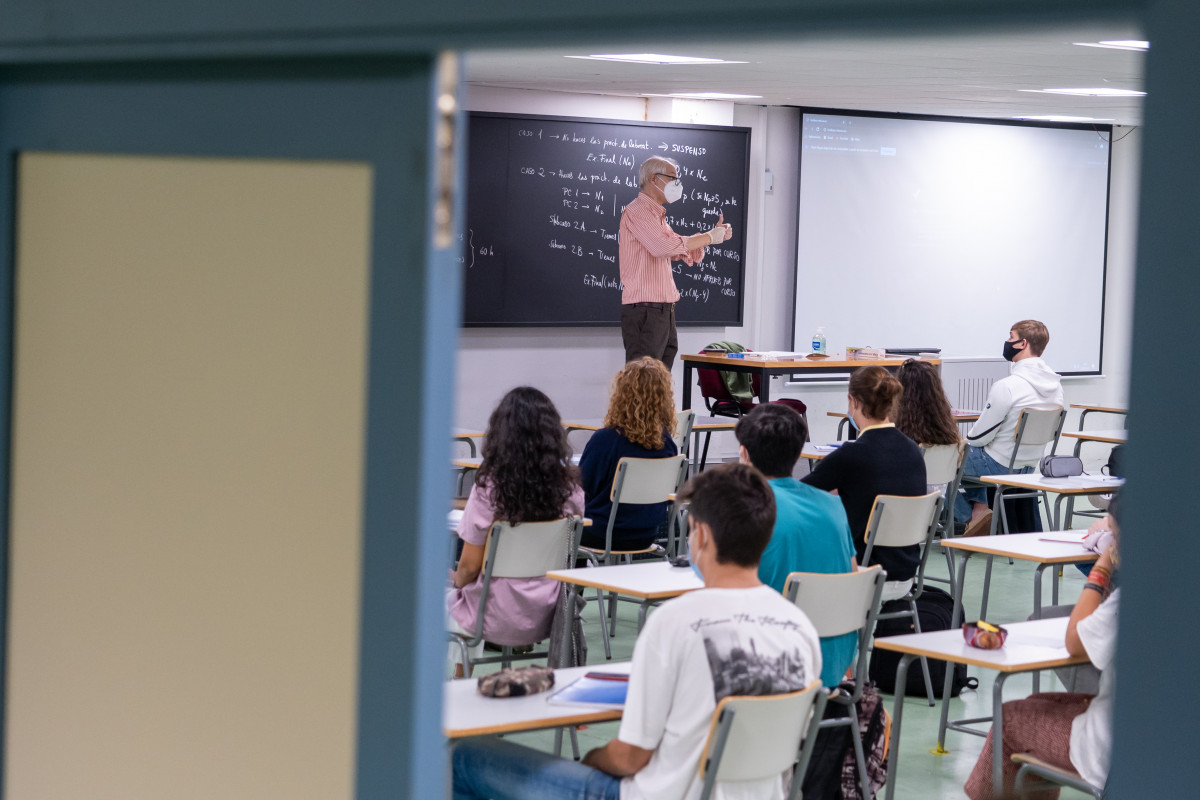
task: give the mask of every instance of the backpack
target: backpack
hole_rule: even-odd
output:
[[[1105,468],[1108,476],[1125,478],[1125,472],[1123,466],[1124,457],[1123,452],[1125,445],[1118,444],[1113,447],[1109,455]]]
[[[953,599],[948,593],[938,588],[926,585],[916,601],[917,612],[922,632],[949,630],[953,611]],[[872,649],[868,670],[870,680],[875,683],[880,692],[894,694],[897,668],[902,657],[901,653]],[[915,633],[911,618],[882,619],[877,623],[874,634],[875,638]],[[905,693],[909,696],[926,698],[924,679],[919,660],[915,660],[908,669]],[[966,664],[955,664],[950,695],[956,698],[964,688],[975,689],[979,680],[967,676]],[[946,662],[929,658],[928,662],[933,691],[939,699],[944,686]],[[884,603],[880,613],[900,611],[907,609],[907,601],[898,600]]]
[[[850,738],[853,729],[847,725],[819,729],[806,773],[803,777],[802,796],[808,800],[862,800],[855,752]],[[887,774],[887,754],[890,741],[890,719],[878,692],[872,684],[867,684],[856,708],[868,778],[873,796],[884,785]],[[825,719],[844,717],[849,710],[839,704],[830,703],[826,707]],[[839,686],[840,690],[848,695],[854,695],[854,681],[846,680]]]

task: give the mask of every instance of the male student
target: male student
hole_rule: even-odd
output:
[[[1013,325],[1003,347],[1003,357],[1013,364],[1009,376],[994,383],[989,392],[985,409],[967,434],[968,451],[965,458],[964,475],[975,477],[1004,473],[1013,454],[1014,436],[1022,409],[1045,409],[1063,406],[1064,398],[1060,376],[1051,369],[1041,357],[1050,338],[1045,324],[1035,320],[1023,320]],[[984,488],[974,487],[963,491],[955,502],[955,520],[966,524],[965,535],[983,535],[990,529],[991,515]],[[1043,446],[1021,445],[1013,465],[1017,472],[1031,472],[1043,454]]]
[[[732,235],[731,226],[724,223],[720,214],[713,229],[685,237],[674,232],[665,219],[665,205],[676,202],[684,193],[678,165],[673,159],[652,156],[640,165],[638,176],[640,192],[624,209],[619,226],[619,269],[622,286],[621,330],[627,363],[647,355],[662,361],[670,371],[678,348],[674,307],[680,296],[675,284],[671,261],[682,261],[691,266],[699,264],[708,245],[721,243]]]
[[[776,512],[771,488],[759,472],[748,465],[733,464],[702,472],[681,489],[681,498],[690,501],[689,542],[691,560],[706,587],[670,601],[651,615],[635,645],[626,703],[618,737],[587,754],[581,764],[500,740],[467,740],[455,746],[452,756],[455,799],[530,800],[545,798],[681,800],[698,796],[701,785],[698,766],[717,702],[725,696],[776,694],[799,690],[818,678],[822,665],[817,633],[803,612],[757,578],[758,561],[770,538]],[[761,783],[738,784],[736,797],[782,798],[781,780],[774,778]]]
[[[837,496],[805,484],[792,477],[792,472],[800,456],[807,432],[804,419],[792,409],[780,404],[768,403],[756,407],[739,421],[735,429],[741,463],[753,465],[767,478],[775,498],[776,516],[772,536],[759,562],[758,577],[765,584],[782,593],[788,574],[793,572],[844,573],[852,571],[854,554],[850,530],[843,504]],[[824,686],[835,686],[840,683],[855,654],[858,636],[852,632],[841,636],[822,638],[820,642],[823,665],[821,679]]]

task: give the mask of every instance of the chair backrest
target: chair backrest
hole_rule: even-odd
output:
[[[672,438],[680,454],[687,455],[689,451],[689,442],[695,418],[695,412],[690,409],[677,411],[677,420],[676,431]]]
[[[868,549],[864,555],[865,560],[871,546],[904,547],[924,542],[938,510],[941,496],[937,491],[924,495],[913,496],[877,495],[867,526],[867,541]]]
[[[722,699],[715,709],[708,739],[700,760],[700,776],[704,782],[701,798],[709,798],[717,782],[734,782],[758,780],[780,776],[783,771],[805,757],[801,755],[801,746],[809,754],[816,730],[815,721],[819,721],[825,700],[820,681],[814,681],[802,690],[785,694],[761,696],[730,696]]]
[[[1048,409],[1025,408],[1021,410],[1013,437],[1014,445],[1008,468],[1011,473],[1021,447],[1039,446],[1044,448],[1048,444],[1057,444],[1068,410],[1060,406]]]
[[[482,638],[492,578],[527,578],[544,577],[546,572],[573,566],[583,527],[581,516],[570,516],[558,520],[514,524],[503,521],[493,521],[485,545],[481,593],[473,638]]]
[[[649,504],[666,502],[669,495],[676,492],[686,474],[686,455],[677,455],[665,458],[636,458],[626,457],[619,460],[610,496],[615,506],[609,519],[615,518],[617,504]]]
[[[877,612],[886,574],[878,564],[853,572],[832,574],[793,572],[787,578],[783,595],[802,610],[812,623],[820,637],[834,637],[866,628],[871,629],[870,616]]]
[[[926,471],[926,484],[950,484],[957,477],[965,452],[965,442],[961,440],[957,444],[943,445],[922,445],[923,454]]]
[[[796,572],[789,575],[784,588],[784,596],[804,612],[822,638],[858,631],[858,652],[854,694],[850,699],[852,703],[857,703],[867,682],[868,659],[866,655],[870,638],[875,630],[877,617],[880,612],[886,573],[878,564],[854,572],[829,574]]]
[[[516,524],[500,521],[493,522],[485,545],[484,566],[485,575],[495,578],[523,578],[544,577],[546,572],[571,565],[582,528],[582,518],[574,516],[546,522],[532,522]]]

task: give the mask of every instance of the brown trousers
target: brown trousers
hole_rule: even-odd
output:
[[[654,304],[637,303],[622,305],[621,328],[627,363],[648,355],[663,362],[667,369],[671,369],[678,350],[674,305],[670,303]]]

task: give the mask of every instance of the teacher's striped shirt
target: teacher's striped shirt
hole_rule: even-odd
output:
[[[665,221],[665,208],[644,193],[640,193],[626,208],[621,216],[619,239],[619,264],[621,281],[623,285],[622,304],[645,302],[675,302],[681,297],[674,283],[671,260],[681,260],[690,265],[699,264],[703,257],[704,249],[686,250],[684,237],[673,232]]]

